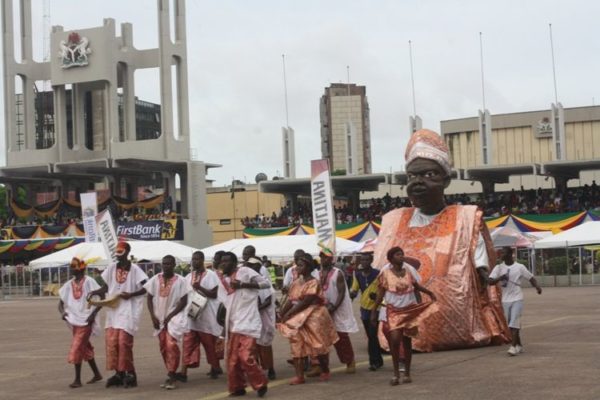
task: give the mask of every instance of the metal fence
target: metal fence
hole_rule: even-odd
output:
[[[22,265],[16,266],[0,266],[0,300],[22,297],[32,297],[57,296],[61,286],[71,278],[70,270],[68,265],[53,266],[39,269],[34,269],[30,267]],[[140,263],[139,266],[150,276],[160,271],[161,263]],[[89,276],[96,278],[100,277],[101,271],[93,267],[89,267],[87,271]]]
[[[36,269],[21,265],[22,266],[0,266],[0,300],[5,300],[23,297],[39,297],[58,296],[58,292],[61,286],[71,278],[69,265],[65,265]],[[543,267],[538,264],[534,272],[540,285],[547,287],[596,285],[600,283],[600,273],[590,265],[582,265],[577,274],[567,270],[567,274],[550,274],[544,271]],[[161,271],[161,263],[140,263],[139,266],[150,276]],[[88,275],[97,279],[102,272],[93,267],[88,267]],[[277,272],[277,284],[283,275],[282,271]],[[528,281],[523,283],[524,287],[529,285]]]

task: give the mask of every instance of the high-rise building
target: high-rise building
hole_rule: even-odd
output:
[[[371,152],[369,106],[366,95],[366,87],[353,84],[334,83],[325,89],[325,93],[320,100],[321,144],[322,158],[329,159],[330,169],[335,172],[343,171],[349,175],[371,173]]]

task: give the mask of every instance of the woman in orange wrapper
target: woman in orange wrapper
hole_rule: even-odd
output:
[[[394,368],[394,376],[389,383],[393,386],[398,385],[400,381],[400,367],[401,347],[404,354],[404,375],[401,382],[406,383],[411,383],[410,371],[412,355],[412,338],[418,334],[418,325],[421,320],[437,310],[436,296],[430,291],[418,283],[420,276],[414,268],[405,262],[403,250],[399,247],[392,247],[387,254],[387,258],[390,264],[382,269],[378,277],[378,289],[375,308],[371,311],[371,323],[377,324],[379,306],[385,299],[386,307],[386,320],[382,326],[389,344]],[[415,292],[422,292],[428,295],[432,301],[420,303],[416,299]]]
[[[339,339],[332,319],[324,304],[323,292],[318,280],[310,275],[315,266],[313,259],[309,254],[305,254],[298,260],[297,271],[299,278],[295,280],[289,289],[288,296],[288,301],[281,310],[281,322],[277,327],[284,337],[289,339],[296,375],[290,382],[291,386],[305,383],[303,358],[309,357],[317,359],[321,368],[320,380],[327,381],[330,377],[327,355],[331,346]]]

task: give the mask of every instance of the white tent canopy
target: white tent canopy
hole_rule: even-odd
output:
[[[251,245],[255,247],[257,256],[266,256],[271,259],[291,259],[295,250],[300,249],[314,256],[318,255],[320,250],[317,244],[317,240],[315,235],[291,235],[287,236],[270,236],[258,238],[234,239],[202,249],[205,256],[206,260],[212,260],[216,251],[230,251],[241,257],[244,247]],[[363,244],[337,237],[336,240],[336,255],[342,256],[352,254],[360,250]]]
[[[591,221],[579,225],[566,231],[557,234],[547,238],[535,242],[534,246],[536,249],[563,248],[571,246],[582,246],[596,244],[600,244],[600,221]]]
[[[491,237],[495,248],[508,246],[513,247],[528,248],[532,248],[534,243],[540,239],[548,237],[552,235],[551,231],[531,232],[524,233],[516,229],[509,226],[503,226],[495,229],[491,231]]]
[[[89,265],[102,269],[108,265],[108,261],[102,243],[86,243],[84,242],[37,259],[30,262],[29,266],[35,269],[38,269],[69,264],[73,257],[82,257],[85,259],[98,259]],[[190,262],[193,253],[197,249],[172,241],[162,240],[160,241],[129,241],[131,248],[130,255],[139,260],[143,259],[155,262],[160,262],[164,256],[169,254],[181,261]]]

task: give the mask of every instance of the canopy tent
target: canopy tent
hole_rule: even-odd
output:
[[[532,248],[535,242],[541,239],[552,235],[552,233],[548,231],[534,232],[525,233],[509,226],[503,226],[492,230],[491,237],[495,248],[505,247],[506,246],[524,248]]]
[[[99,242],[95,243],[85,242],[34,260],[29,263],[30,268],[38,269],[63,265],[68,265],[74,256],[82,257],[85,259],[96,259],[90,265],[103,269],[109,264],[104,249],[103,244]],[[131,248],[130,255],[139,260],[143,259],[155,262],[160,262],[164,256],[169,254],[181,261],[190,262],[193,252],[199,249],[197,249],[168,240],[163,240],[159,241],[129,241]]]
[[[295,250],[300,249],[314,256],[318,255],[320,250],[315,235],[293,235],[291,236],[270,236],[258,238],[238,239],[234,239],[202,249],[205,256],[206,260],[212,260],[216,251],[230,251],[241,257],[244,247],[251,245],[256,248],[256,254],[260,256],[266,256],[271,259],[288,259],[292,257]],[[359,243],[337,237],[336,240],[336,254],[342,256],[352,254],[358,251],[362,245]]]
[[[582,246],[596,244],[600,244],[600,221],[590,221],[572,228],[568,230],[538,241],[533,245],[537,249],[562,248],[573,246]]]

